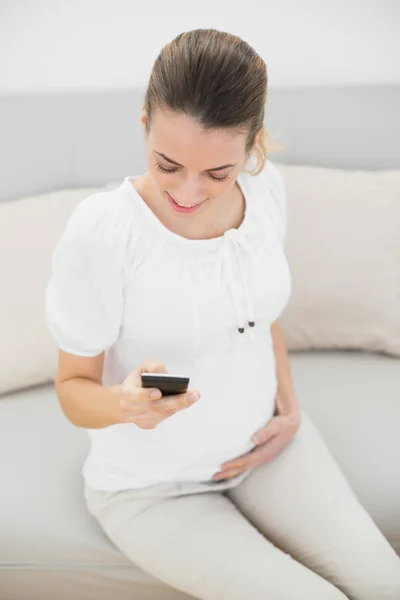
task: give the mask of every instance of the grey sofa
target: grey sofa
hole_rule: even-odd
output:
[[[110,543],[84,505],[81,469],[88,447],[86,433],[69,423],[60,409],[51,381],[43,381],[42,385],[12,391],[0,397],[0,599],[9,600],[93,600],[133,600],[177,600],[189,597],[167,587],[133,565]],[[362,502],[400,555],[400,360],[386,355],[355,352],[314,351],[310,352],[291,352],[291,367],[300,404],[312,417]],[[102,184],[139,172],[145,167],[138,117],[141,99],[140,92],[122,94],[101,94],[19,97],[0,99],[0,128],[3,132],[0,150],[3,168],[0,177],[0,200],[7,200],[54,189]],[[270,91],[268,116],[272,131],[287,147],[278,160],[282,162],[360,168],[392,168],[400,166],[400,132],[396,132],[396,106],[400,105],[400,90],[396,88],[363,88],[286,89]]]

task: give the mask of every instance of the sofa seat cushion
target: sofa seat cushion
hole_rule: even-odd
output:
[[[15,565],[47,568],[52,566],[118,568],[132,569],[132,579],[155,581],[135,567],[109,542],[93,517],[88,513],[84,501],[81,468],[88,450],[88,439],[85,431],[75,427],[63,415],[52,386],[48,385],[9,394],[0,398],[0,455],[1,491],[0,529],[2,533],[0,548],[0,567]],[[400,554],[400,438],[398,429],[400,421],[400,360],[389,356],[347,352],[291,353],[292,370],[300,403],[313,419],[361,500],[396,549]]]

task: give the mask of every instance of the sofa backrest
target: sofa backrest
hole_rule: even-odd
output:
[[[142,133],[139,122],[142,92],[123,93],[59,94],[0,98],[0,162],[0,280],[0,393],[50,381],[55,376],[57,349],[46,327],[44,315],[44,289],[50,274],[52,253],[70,213],[81,199],[104,186],[116,185],[125,176],[138,174],[146,168]],[[267,113],[267,125],[271,135],[286,148],[270,158],[283,167],[291,203],[307,201],[305,205],[313,216],[324,182],[334,182],[338,189],[351,191],[342,172],[318,174],[319,186],[311,198],[310,185],[294,165],[310,165],[344,169],[387,170],[385,177],[374,180],[367,176],[359,180],[368,194],[370,209],[368,227],[371,233],[376,213],[380,232],[389,232],[380,264],[393,264],[400,256],[400,237],[395,237],[395,223],[399,216],[396,199],[398,174],[393,171],[400,168],[400,122],[397,108],[400,104],[400,86],[286,89],[269,91]],[[337,303],[331,295],[319,295],[321,287],[308,288],[303,277],[304,270],[310,278],[310,239],[297,229],[301,220],[289,219],[288,246],[296,286],[283,322],[290,348],[325,347],[328,340],[335,340],[335,347],[341,347],[343,341],[350,347],[399,352],[400,344],[398,332],[393,325],[399,314],[392,300],[400,297],[400,290],[390,269],[375,269],[375,281],[362,272],[359,280],[352,280],[352,291],[345,286],[349,272],[337,264],[338,254],[332,251],[326,259],[332,264],[313,263],[316,276],[325,269],[335,274],[335,288],[351,292]],[[357,302],[364,289],[376,292],[355,331],[346,322],[358,308]],[[354,198],[348,231],[358,231],[358,198]],[[320,321],[315,321],[310,309],[314,310],[319,297],[326,299]],[[354,239],[355,261],[366,255]],[[372,185],[382,197],[381,207],[375,205]],[[383,320],[390,301],[390,319]],[[352,236],[346,239],[348,250],[352,248]],[[346,342],[346,333],[352,330],[352,340]],[[332,197],[325,210],[332,210]],[[335,322],[335,331],[328,329]],[[310,303],[309,290],[314,294]]]

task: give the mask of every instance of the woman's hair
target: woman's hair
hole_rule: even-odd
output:
[[[162,49],[153,66],[144,101],[147,116],[146,129],[150,129],[152,112],[157,108],[168,109],[188,115],[206,130],[216,128],[230,128],[238,133],[247,132],[246,152],[250,152],[258,132],[259,138],[253,151],[256,158],[256,167],[249,172],[256,176],[264,167],[268,153],[283,147],[271,141],[264,127],[264,117],[268,80],[265,62],[250,45],[237,36],[213,29],[197,29],[180,34]]]

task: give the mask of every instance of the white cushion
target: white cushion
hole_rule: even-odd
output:
[[[292,295],[282,317],[281,323],[289,349],[358,349],[400,355],[400,170],[382,171],[353,171],[307,166],[291,166],[276,163],[284,178],[287,192],[288,220],[286,251],[292,275]]]
[[[52,254],[64,228],[67,220],[72,211],[81,200],[90,194],[100,190],[116,186],[115,183],[103,187],[74,189],[65,190],[28,197],[16,201],[0,203],[0,264],[1,282],[0,305],[0,392],[1,393],[53,380],[56,370],[57,358],[57,347],[47,328],[44,307],[44,293],[51,271]]]

